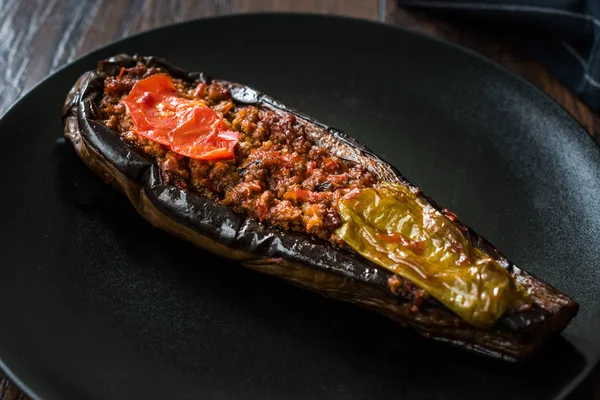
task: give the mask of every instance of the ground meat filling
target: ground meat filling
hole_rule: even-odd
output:
[[[332,155],[328,150],[311,142],[304,129],[291,114],[282,115],[250,106],[239,107],[234,104],[227,89],[217,84],[193,83],[173,78],[174,83],[181,96],[201,100],[223,118],[230,128],[241,133],[237,147],[235,159],[216,161],[195,160],[170,151],[164,146],[135,133],[131,120],[122,101],[138,80],[163,71],[139,63],[132,68],[122,69],[120,75],[106,78],[104,84],[104,95],[100,105],[103,121],[107,126],[138,147],[158,164],[164,181],[181,187],[229,207],[238,213],[286,230],[305,232],[317,237],[339,243],[339,239],[334,233],[341,223],[337,208],[339,199],[352,190],[374,186],[376,180],[364,167]]]

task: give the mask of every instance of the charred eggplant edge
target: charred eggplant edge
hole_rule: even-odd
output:
[[[491,330],[480,330],[466,323],[435,300],[428,301],[417,314],[411,311],[412,300],[393,291],[388,282],[393,274],[358,255],[305,235],[267,227],[199,196],[162,182],[157,167],[133,146],[121,140],[116,133],[98,121],[97,103],[102,96],[104,77],[119,74],[120,67],[133,67],[137,61],[163,68],[173,76],[191,81],[200,80],[209,83],[213,80],[202,73],[189,73],[161,59],[126,55],[122,54],[101,62],[98,70],[84,73],[69,92],[63,110],[65,136],[85,164],[105,181],[125,194],[139,213],[154,226],[221,256],[235,260],[250,268],[285,279],[299,286],[314,290],[328,297],[351,302],[383,314],[424,335],[474,352],[509,361],[522,361],[532,356],[541,345],[565,327],[578,311],[577,303],[549,285],[517,267],[481,236],[458,220],[454,220],[475,246],[483,250],[511,272],[518,283],[531,290],[534,308],[504,315]],[[333,137],[374,160],[393,172],[393,178],[408,185],[420,196],[445,215],[449,212],[411,184],[400,172],[361,143],[337,129],[329,127],[247,86],[221,80],[217,83],[228,86],[235,104],[252,105],[294,115],[306,124],[311,124],[330,133]]]

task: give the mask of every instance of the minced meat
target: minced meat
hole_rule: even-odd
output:
[[[235,106],[227,89],[215,83],[189,82],[180,79],[172,78],[176,88],[182,97],[201,100],[221,116],[230,129],[240,132],[240,140],[236,147],[235,159],[214,161],[196,160],[171,152],[164,146],[135,133],[131,120],[122,101],[137,81],[162,71],[158,68],[149,68],[142,62],[133,67],[122,70],[118,76],[105,78],[104,95],[100,105],[103,121],[108,127],[120,134],[123,139],[136,145],[159,165],[163,180],[232,208],[237,213],[257,219],[261,222],[288,230],[306,232],[317,237],[339,243],[334,231],[342,224],[337,209],[338,200],[352,190],[373,186],[375,179],[364,167],[333,155],[325,148],[317,145],[310,140],[303,127],[291,113],[283,115],[249,106]]]

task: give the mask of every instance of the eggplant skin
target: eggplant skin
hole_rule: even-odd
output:
[[[234,213],[229,209],[172,185],[163,183],[157,165],[148,160],[140,150],[120,139],[117,133],[102,124],[97,105],[102,97],[104,79],[141,61],[150,67],[160,67],[174,77],[192,81],[198,80],[209,83],[213,80],[202,73],[189,73],[159,58],[121,54],[99,62],[97,70],[86,72],[78,79],[68,94],[63,109],[64,134],[82,161],[107,183],[126,195],[139,213],[154,226],[220,256],[237,261],[246,267],[278,277],[331,298],[353,303],[384,315],[426,336],[473,352],[508,361],[523,361],[533,356],[548,341],[563,330],[578,311],[578,304],[561,292],[517,267],[481,236],[455,219],[471,242],[500,263],[530,293],[532,306],[505,314],[490,330],[480,329],[468,324],[435,300],[425,301],[415,313],[411,293],[397,291],[391,283],[395,275],[359,255],[305,235],[269,227]],[[291,113],[319,143],[335,154],[362,164],[381,179],[410,185],[425,200],[445,215],[450,213],[409,183],[397,170],[360,143],[335,128],[328,127],[247,86],[221,80],[217,83],[228,87],[237,106],[250,105],[282,114]]]

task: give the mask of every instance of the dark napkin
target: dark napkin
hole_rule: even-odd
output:
[[[461,1],[443,0],[396,0],[398,5],[423,10],[434,10],[439,14],[452,18],[486,24],[518,38],[517,42],[527,54],[540,62],[564,84],[579,96],[581,100],[595,110],[600,111],[600,0],[465,0]]]

